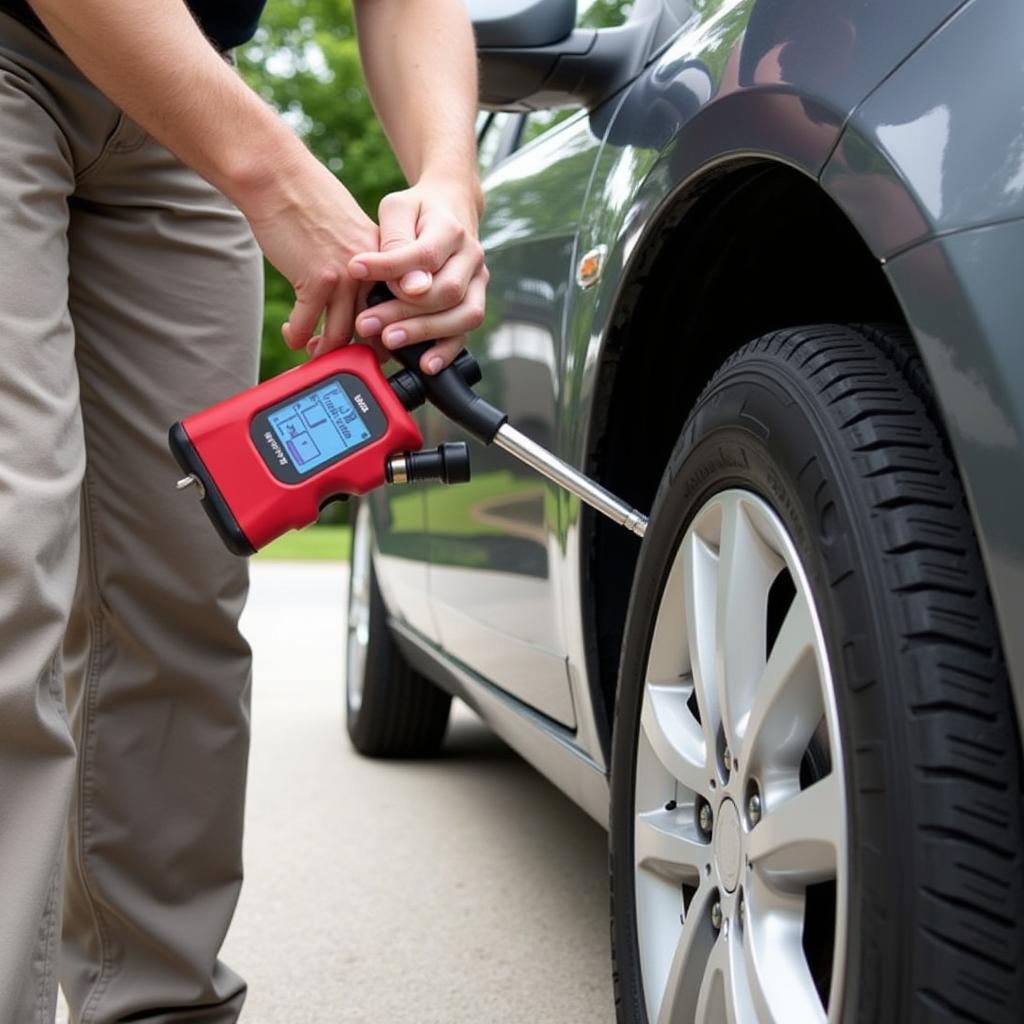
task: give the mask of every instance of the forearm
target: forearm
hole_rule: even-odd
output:
[[[355,9],[363,64],[374,105],[409,183],[430,179],[449,182],[465,190],[478,211],[480,202],[475,143],[477,87],[476,56],[472,30],[461,0],[356,0]]]
[[[30,0],[37,13],[69,57],[96,86],[146,130],[228,196],[247,214],[259,216],[273,211],[261,207],[287,202],[284,193],[289,169],[313,159],[289,128],[240,78],[206,40],[181,0]]]

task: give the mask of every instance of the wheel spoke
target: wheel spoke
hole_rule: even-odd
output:
[[[807,788],[778,803],[771,801],[765,809],[763,817],[750,833],[747,842],[748,856],[758,872],[773,885],[784,891],[796,891],[813,883],[835,878],[839,854],[839,845],[844,828],[845,804],[837,772],[833,771]]]
[[[676,685],[658,685],[648,684],[645,689],[641,720],[641,728],[657,758],[672,776],[694,792],[703,792],[707,784],[705,766],[707,759],[705,739],[686,702],[689,689]]]
[[[722,1024],[723,1020],[733,1024],[734,1017],[730,1016],[726,996],[730,984],[728,976],[729,971],[728,950],[725,942],[716,938],[712,950],[708,958],[696,1001],[696,1007],[693,1019],[696,1024]],[[676,1018],[678,1022],[687,1018]]]
[[[721,716],[718,695],[716,653],[718,569],[718,557],[703,538],[692,530],[682,542],[682,560],[684,568],[685,621],[693,686],[708,751],[713,755]]]
[[[651,871],[666,878],[695,884],[701,873],[701,866],[709,860],[710,852],[707,843],[698,841],[693,826],[681,825],[679,819],[687,812],[659,810],[637,815],[635,838],[635,855],[637,867]]]
[[[741,721],[743,762],[749,765],[769,763],[795,769],[824,713],[819,674],[814,654],[816,639],[809,606],[805,595],[798,591],[785,617],[770,655],[759,680],[749,714]]]
[[[785,563],[768,547],[754,528],[746,511],[743,497],[733,492],[722,504],[721,532],[719,549],[716,615],[716,679],[719,685],[719,700],[727,740],[734,750],[739,749],[738,738],[744,717],[751,704],[765,665],[765,628],[768,593],[773,581]]]
[[[676,555],[661,597],[650,646],[646,676],[649,681],[656,683],[670,683],[689,675],[689,647],[687,634],[685,612],[686,590],[684,559],[681,552]]]
[[[755,878],[747,893],[748,919],[743,935],[742,966],[746,986],[757,1021],[767,1024],[824,1024],[825,1013],[808,966],[802,943],[803,925],[803,897],[776,892],[766,887],[762,879]]]
[[[668,972],[657,1017],[657,1024],[671,1024],[695,1019],[697,997],[709,957],[718,935],[711,923],[710,910],[716,889],[706,878],[698,888],[690,903]]]

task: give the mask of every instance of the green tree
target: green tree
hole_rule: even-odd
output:
[[[240,51],[238,63],[247,81],[282,114],[320,160],[346,185],[365,210],[376,219],[377,204],[384,194],[404,186],[404,180],[373,111],[361,69],[350,0],[269,0],[261,25],[253,41]],[[294,296],[289,283],[267,264],[261,371],[263,379],[301,361],[305,355],[288,351],[279,330],[291,307]]]

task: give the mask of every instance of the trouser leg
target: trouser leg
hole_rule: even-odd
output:
[[[66,199],[73,177],[66,140],[46,107],[46,90],[30,71],[14,61],[5,36],[0,36],[0,357],[3,363],[0,373],[0,1023],[39,1024],[53,1019],[56,990],[56,952],[60,926],[60,856],[68,801],[74,779],[74,748],[65,715],[60,647],[74,592],[78,551],[77,512],[84,457],[71,323],[67,311]]]
[[[83,502],[83,555],[76,608],[66,642],[69,699],[80,748],[79,777],[69,835],[62,980],[75,1021],[200,1021],[219,1024],[237,1019],[245,983],[217,959],[240,887],[243,804],[249,730],[250,654],[236,627],[248,587],[246,562],[227,553],[193,496],[174,491],[178,471],[167,449],[166,432],[173,421],[251,385],[255,381],[261,311],[261,261],[246,222],[221,195],[131,124],[125,124],[103,164],[84,182],[73,202],[70,232],[72,295],[88,459]]]

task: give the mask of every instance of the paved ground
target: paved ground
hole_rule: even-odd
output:
[[[248,806],[247,881],[223,957],[250,979],[250,997],[243,1019],[258,1024],[529,1022],[600,1024],[613,1020],[609,974],[605,839],[601,829],[494,737],[464,708],[458,709],[442,759],[424,764],[368,762],[353,755],[344,736],[341,715],[343,569],[317,564],[255,562],[252,598],[243,625],[255,648],[254,733]]]

